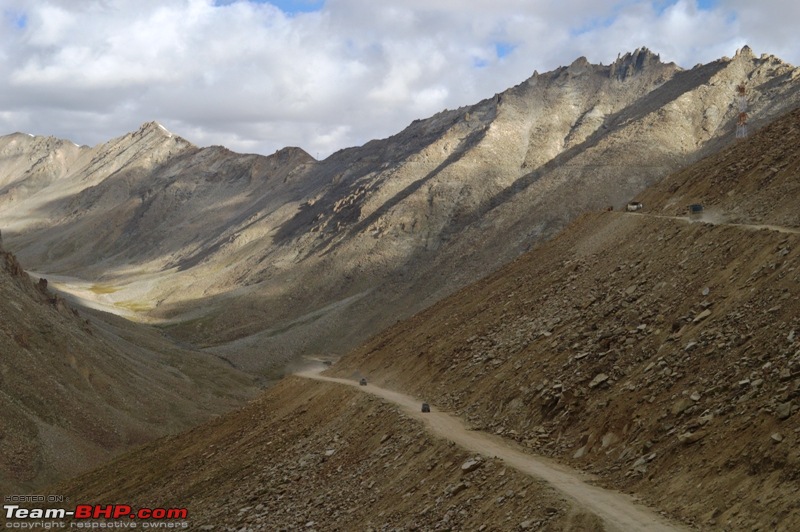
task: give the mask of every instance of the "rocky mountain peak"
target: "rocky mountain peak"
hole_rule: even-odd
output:
[[[157,133],[168,137],[172,137],[173,135],[170,131],[158,122],[156,121],[150,121],[143,124],[136,132],[141,134],[150,133]]]
[[[572,62],[567,69],[568,72],[575,74],[583,72],[588,68],[591,68],[591,65],[588,60],[585,56],[581,56]]]
[[[297,147],[285,147],[278,150],[272,155],[278,160],[284,162],[309,163],[316,162],[316,159],[301,148]]]
[[[633,53],[629,52],[623,55],[618,56],[615,62],[611,64],[610,68],[609,77],[613,78],[615,77],[621,81],[631,77],[651,67],[663,64],[660,59],[660,55],[652,52],[646,46],[635,50]]]
[[[125,143],[133,143],[139,146],[143,149],[151,150],[156,146],[162,146],[169,152],[176,149],[194,148],[194,145],[178,135],[173,133],[157,121],[150,121],[143,124],[135,131],[129,133],[118,139]]]
[[[755,56],[752,50],[748,45],[744,45],[742,48],[737,50],[735,54],[734,58],[747,59],[754,59]]]
[[[571,63],[568,68],[572,69],[576,69],[584,68],[591,65],[587,58],[584,56],[580,56]]]

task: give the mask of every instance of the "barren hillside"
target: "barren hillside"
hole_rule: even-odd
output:
[[[416,121],[397,135],[336,153],[324,161],[315,161],[300,149],[285,149],[269,157],[235,154],[219,147],[200,149],[151,122],[138,131],[93,148],[18,134],[0,138],[0,224],[9,245],[28,269],[63,276],[58,288],[75,292],[82,282],[107,287],[100,295],[81,291],[81,296],[125,316],[160,324],[181,339],[206,346],[245,369],[278,373],[298,353],[340,353],[399,318],[415,312],[508,262],[588,209],[622,204],[661,177],[733,140],[735,85],[747,83],[753,128],[800,104],[796,69],[767,54],[756,58],[747,47],[735,55],[685,71],[645,49],[623,55],[612,65],[591,65],[582,57],[569,66],[533,76],[521,84],[475,105]]]
[[[789,205],[799,205],[800,112],[794,111],[755,135],[672,176],[642,194],[647,208],[643,214],[604,212],[584,215],[555,238],[494,274],[379,335],[340,362],[333,373],[344,376],[363,374],[383,386],[410,391],[457,413],[475,427],[518,442],[530,449],[603,476],[605,483],[644,496],[648,502],[705,528],[797,530],[798,455],[800,370],[800,225]],[[736,221],[730,224],[664,217],[665,213],[684,214],[686,205],[702,201],[713,207],[713,219]],[[764,223],[786,226],[761,228]]]
[[[184,434],[156,441],[98,470],[53,488],[84,502],[125,501],[139,507],[188,507],[190,528],[196,530],[374,530],[387,529],[516,530],[523,528],[554,531],[565,530],[596,532],[599,520],[568,502],[543,483],[535,481],[492,459],[473,461],[476,456],[426,434],[419,423],[399,413],[396,408],[364,394],[337,386],[288,377],[246,408],[200,426]]]
[[[159,436],[188,428],[211,416],[231,409],[255,392],[252,380],[221,361],[200,352],[179,348],[154,331],[116,319],[101,321],[73,309],[60,297],[51,293],[43,281],[33,282],[13,255],[4,251],[0,245],[0,424],[0,490],[7,494],[36,490],[48,483],[74,475],[98,464],[123,451]]]
[[[699,530],[796,530],[800,525],[797,508],[800,418],[800,225],[760,228],[770,215],[751,224],[715,224],[667,216],[658,210],[644,213],[596,212],[583,215],[557,236],[503,268],[378,335],[337,363],[329,373],[403,391],[459,416],[474,429],[502,437],[509,444],[595,474],[600,484],[632,493],[653,507]],[[108,466],[58,488],[83,500],[192,505],[193,526],[237,528],[384,528],[521,530],[525,528],[602,530],[597,518],[558,502],[547,489],[490,458],[475,470],[465,454],[420,430],[419,425],[383,403],[349,388],[289,377],[245,409],[181,435],[158,441]],[[751,190],[746,204],[768,211],[777,196],[773,189],[796,191],[800,111],[793,111],[751,137],[673,175],[641,196],[665,204],[672,198],[694,203],[693,190],[711,191],[719,198],[736,198],[730,190]],[[732,167],[726,179],[711,187],[715,168]]]
[[[687,205],[700,203],[704,208],[701,219],[717,223],[742,223],[800,227],[800,211],[797,200],[800,195],[800,152],[792,148],[800,143],[800,133],[797,126],[800,112],[794,111],[789,116],[767,127],[754,138],[741,141],[715,157],[710,157],[658,183],[640,196],[650,213],[678,216],[688,215]]]

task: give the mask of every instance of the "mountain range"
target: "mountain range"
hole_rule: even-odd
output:
[[[488,273],[551,236],[583,211],[611,206],[618,208],[665,175],[733,141],[737,113],[736,86],[746,84],[751,128],[760,126],[798,103],[797,69],[770,55],[755,57],[747,46],[734,56],[684,70],[645,49],[622,55],[611,65],[591,65],[583,58],[549,73],[536,73],[521,84],[480,103],[415,121],[397,135],[340,151],[319,162],[300,149],[288,147],[270,156],[236,154],[222,147],[199,148],[152,121],[135,132],[94,147],[78,146],[65,140],[16,134],[0,138],[0,225],[8,246],[28,269],[49,276],[52,284],[87,304],[160,327],[173,336],[221,355],[240,368],[274,377],[301,354],[339,355],[399,318],[408,316]]]
[[[789,314],[794,285],[771,289],[768,273],[795,256],[791,233],[741,233],[736,225],[797,228],[796,161],[790,149],[800,98],[797,69],[770,55],[755,56],[747,46],[733,56],[685,70],[644,49],[620,56],[612,65],[593,65],[581,58],[478,103],[415,121],[397,135],[340,151],[319,162],[299,148],[286,148],[268,156],[234,153],[220,146],[199,148],[155,122],[96,147],[20,133],[0,137],[0,226],[5,266],[0,272],[2,336],[0,455],[5,489],[35,488],[71,476],[156,437],[174,433],[241,405],[262,383],[281,377],[309,358],[333,360],[361,345],[337,365],[339,376],[375,375],[381,384],[421,393],[475,424],[567,462],[625,440],[623,462],[601,459],[596,465],[612,485],[631,487],[663,504],[643,483],[647,468],[629,476],[620,463],[674,447],[656,425],[692,436],[703,421],[667,418],[682,395],[719,398],[731,389],[757,399],[743,415],[750,422],[758,408],[793,413],[793,367],[766,356],[758,345],[780,348],[796,327]],[[754,349],[759,363],[783,385],[735,388],[734,382],[766,380],[747,351],[739,350],[736,373],[710,375],[683,359],[664,336],[687,351],[715,357],[712,345]],[[631,421],[631,403],[602,417],[626,375],[665,374],[669,385],[632,382],[638,391],[655,385],[646,420]],[[768,127],[756,141],[735,139],[738,85],[745,84],[750,128]],[[691,203],[705,204],[705,220],[721,225],[710,237],[681,218]],[[715,306],[733,309],[713,332],[698,330]],[[643,202],[649,218],[617,213],[632,199]],[[749,340],[766,331],[767,317],[783,316],[774,337]],[[269,404],[284,405],[292,384],[281,383]],[[243,418],[224,416],[219,422],[239,435]],[[714,299],[725,278],[737,286],[737,293]],[[764,300],[736,302],[750,289],[768,294]],[[553,386],[569,382],[585,395],[562,394]],[[541,418],[521,413],[519,404],[536,403]],[[734,270],[724,267],[735,253],[748,254]],[[704,269],[715,263],[728,277],[716,277]],[[684,376],[697,374],[706,380],[677,385]],[[645,270],[661,265],[656,286]],[[573,367],[590,363],[591,367],[568,379]],[[480,322],[469,322],[469,308],[482,315]],[[596,427],[580,409],[604,421]],[[492,384],[513,381],[512,392]]]
[[[796,207],[800,194],[800,109],[794,109],[750,136],[672,174],[640,193],[645,208],[637,213],[597,210],[580,215],[556,236],[489,275],[379,333],[338,361],[325,373],[341,380],[320,382],[307,372],[285,378],[243,409],[201,425],[188,432],[152,442],[106,466],[56,487],[84,502],[129,501],[138,505],[169,504],[189,506],[192,526],[201,529],[314,530],[797,530],[800,524],[797,506],[800,424],[800,225]],[[627,522],[631,509],[653,511],[645,521]],[[539,465],[535,475],[520,465],[520,455]],[[702,211],[690,215],[687,205],[702,205]],[[421,402],[429,403],[431,412],[420,413]],[[547,473],[549,465],[569,480]]]

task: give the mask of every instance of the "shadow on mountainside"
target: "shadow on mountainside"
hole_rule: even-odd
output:
[[[451,154],[431,172],[410,184],[387,201],[374,211],[348,228],[343,235],[336,235],[338,241],[331,243],[331,241],[320,243],[315,249],[318,253],[324,249],[324,254],[331,254],[349,238],[363,231],[385,214],[432,180],[446,168],[460,160],[468,151],[479,143],[486,135],[486,128],[481,128],[473,131],[463,139]]]
[[[242,155],[213,147],[181,154],[147,171],[137,167],[120,169],[98,184],[69,197],[52,200],[40,206],[34,215],[46,219],[60,212],[59,221],[20,235],[8,232],[7,241],[17,250],[27,267],[52,271],[75,271],[93,267],[100,263],[112,266],[141,265],[154,260],[164,260],[167,268],[188,269],[200,263],[229,241],[235,232],[252,225],[286,203],[300,200],[308,191],[307,180],[296,178],[306,171],[306,161],[295,156],[295,164],[281,165],[281,153],[272,156]],[[215,171],[199,170],[210,159]]]
[[[552,171],[567,164],[576,157],[584,154],[586,150],[597,145],[605,137],[628,124],[639,120],[663,107],[666,102],[673,101],[687,92],[686,86],[690,85],[693,89],[706,83],[728,64],[718,61],[690,70],[676,73],[670,80],[606,119],[604,126],[596,130],[582,142],[559,154],[541,166],[517,179],[508,187],[504,189],[451,226],[451,234],[458,232],[466,225],[474,224],[480,220],[489,212],[508,202]]]
[[[274,236],[275,244],[288,243],[306,233],[319,216],[329,213],[332,206],[363,184],[359,181],[374,173],[376,178],[368,184],[370,188],[377,187],[392,176],[380,173],[382,169],[393,168],[428,147],[460,122],[465,112],[463,108],[443,112],[428,119],[416,121],[401,132],[387,139],[371,141],[361,147],[347,149],[336,153],[321,163],[318,171],[325,174],[332,184],[320,199],[311,204],[304,205],[296,215],[279,227]],[[479,143],[486,134],[485,126],[496,116],[496,104],[491,98],[469,107],[468,112],[474,115],[481,115],[481,126],[473,129],[459,143],[448,158],[435,169],[409,185],[383,204],[376,213],[359,222],[360,209],[356,204],[346,212],[338,213],[325,221],[329,224],[339,222],[347,225],[356,223],[344,234],[337,232],[325,236],[312,252],[317,253],[331,245],[334,240],[346,238],[362,230],[376,219],[419,189],[449,165],[460,159],[472,147]]]

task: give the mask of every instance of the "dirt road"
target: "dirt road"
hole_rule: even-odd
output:
[[[430,413],[420,413],[421,401],[406,395],[372,385],[360,386],[357,381],[323,376],[320,369],[304,371],[296,374],[301,377],[352,386],[396,404],[408,415],[423,422],[430,432],[436,436],[453,442],[465,449],[483,455],[500,459],[517,470],[543,480],[587,510],[602,518],[608,531],[665,531],[688,530],[682,526],[674,524],[647,508],[637,504],[630,496],[587,484],[581,474],[547,459],[523,453],[508,442],[489,434],[468,430],[461,420],[446,413],[438,411],[432,406]]]
[[[800,234],[800,228],[763,224],[730,223],[720,220],[718,215],[705,213],[697,218],[693,218],[689,216],[674,216],[637,212],[626,213],[626,215],[643,216],[676,220],[691,223],[705,223],[713,225],[717,225],[742,228],[755,231],[760,230],[766,230],[789,234]]]

